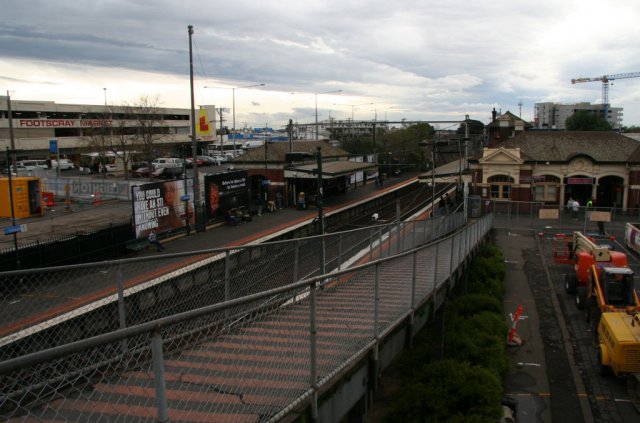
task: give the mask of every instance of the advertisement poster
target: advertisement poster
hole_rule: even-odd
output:
[[[195,224],[192,201],[185,202],[181,199],[185,193],[184,180],[170,181],[153,183],[132,187],[132,192],[134,227],[137,239],[147,237],[150,231],[154,230],[158,234],[185,227],[187,216],[190,225]],[[191,194],[193,181],[188,179],[188,190]]]
[[[207,217],[210,219],[220,215],[228,210],[249,205],[248,195],[247,172],[246,170],[235,171],[216,174],[206,176],[204,181],[205,185],[206,211]]]

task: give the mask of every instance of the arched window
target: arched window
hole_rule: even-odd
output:
[[[534,200],[540,202],[557,202],[559,199],[558,195],[560,184],[560,178],[550,175],[541,175],[534,178],[535,182],[534,187]]]
[[[509,199],[511,196],[511,186],[514,182],[513,178],[506,175],[497,175],[488,178],[488,182],[490,186],[490,198],[495,199]]]

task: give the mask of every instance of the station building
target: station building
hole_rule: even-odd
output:
[[[496,117],[488,127],[492,136],[482,153],[469,158],[467,171],[470,184],[470,193],[480,196],[484,200],[491,200],[496,204],[514,202],[535,202],[550,206],[563,207],[571,196],[583,206],[592,198],[597,206],[623,209],[640,208],[640,142],[628,136],[614,132],[586,131],[551,131],[529,130],[530,126],[507,112],[508,116]]]

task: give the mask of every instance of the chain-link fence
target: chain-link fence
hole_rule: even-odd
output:
[[[475,213],[479,216],[486,213],[493,213],[496,219],[496,224],[502,227],[511,227],[528,228],[540,231],[572,231],[577,230],[587,233],[598,233],[602,231],[608,235],[615,235],[621,239],[624,234],[624,229],[627,222],[640,222],[640,209],[612,207],[585,206],[571,207],[552,205],[539,202],[528,202],[505,200],[480,200],[471,198],[471,215]],[[599,228],[597,219],[603,218],[604,212],[604,220]]]
[[[436,220],[400,222],[322,236],[230,248],[220,248],[201,251],[79,265],[6,272],[0,273],[0,323],[0,360],[8,359],[160,318],[279,287],[306,278],[395,254],[407,250],[450,232],[465,222],[462,213]]]
[[[44,295],[37,301],[41,308],[31,306],[31,315],[13,316],[3,307],[2,321],[10,321],[16,331],[3,330],[3,360],[0,364],[0,416],[7,421],[46,420],[55,421],[278,421],[296,405],[308,402],[317,413],[317,394],[334,376],[381,341],[403,317],[411,314],[442,286],[491,228],[491,215],[463,227],[464,216],[455,215],[435,221],[405,222],[336,235],[228,250],[217,250],[168,257],[160,260],[128,260],[47,272],[16,272],[0,275],[7,286],[54,291],[49,280],[67,284],[78,298],[92,298],[70,309],[67,302],[51,306]],[[425,243],[449,232],[454,226],[464,228],[433,243]],[[101,280],[110,280],[118,286],[93,289]],[[327,274],[321,275],[319,257],[324,255]],[[34,313],[49,317],[41,322],[34,321]],[[75,325],[64,327],[64,323],[76,321]],[[317,253],[324,244],[325,254]]]

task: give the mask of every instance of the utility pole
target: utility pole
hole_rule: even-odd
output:
[[[316,200],[318,211],[318,218],[319,230],[321,237],[320,266],[320,273],[323,274],[325,273],[325,248],[324,227],[323,204],[323,187],[322,162],[321,147],[318,145],[316,157],[317,161],[318,187],[316,198]]]
[[[11,166],[13,166],[13,170],[17,175],[17,165],[14,134],[12,119],[12,114],[10,94],[9,90],[7,90],[7,105],[8,115],[9,129],[11,153],[11,163],[7,160],[7,167],[10,174],[11,170]]]
[[[12,226],[16,227],[14,206],[13,198],[12,173],[9,168],[8,177],[9,199],[10,200],[11,218]],[[21,267],[19,254],[19,250],[17,242],[17,232],[14,231],[13,234],[14,248],[16,259],[16,268],[19,270]],[[7,146],[6,155],[7,163],[9,163],[10,157],[10,153],[15,156],[15,150],[11,150],[11,152]]]
[[[200,214],[200,192],[199,175],[197,161],[197,140],[195,114],[194,85],[193,57],[192,48],[193,25],[188,25],[189,45],[190,77],[191,101],[191,126],[192,144],[193,172],[194,178],[193,187],[194,201],[193,206],[195,222],[195,232],[201,232],[204,227]],[[184,211],[188,213],[188,210]]]

